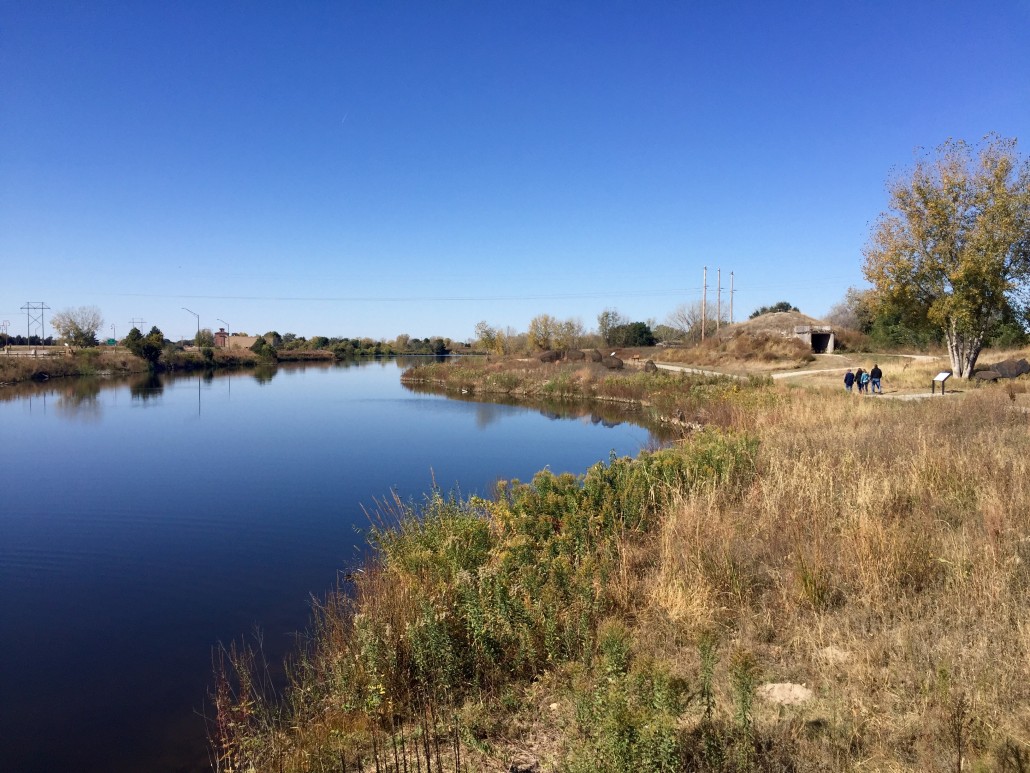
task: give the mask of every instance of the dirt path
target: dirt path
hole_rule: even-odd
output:
[[[726,373],[677,364],[655,362],[655,366],[659,369],[678,372],[717,377],[724,377],[736,379],[742,379],[748,377],[737,374]]]
[[[837,367],[806,369],[763,373],[775,380],[779,380],[844,373],[848,370],[857,367],[854,363]],[[735,379],[747,379],[748,375],[723,372],[679,364],[655,362],[656,367],[663,370],[715,377],[723,377]],[[893,390],[877,394],[859,395],[862,397],[909,401],[943,396],[926,392],[900,392]],[[942,358],[930,355],[890,355],[894,357],[903,358],[918,362],[931,362]],[[840,355],[821,355],[822,358],[848,362],[848,358]],[[962,389],[944,393],[949,397],[962,393]]]

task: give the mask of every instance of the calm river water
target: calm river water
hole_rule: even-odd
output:
[[[498,477],[528,479],[540,468],[579,473],[610,454],[633,455],[653,441],[648,429],[590,415],[563,418],[560,411],[460,401],[409,391],[398,383],[403,363],[391,360],[352,366],[286,367],[273,371],[127,381],[64,380],[36,388],[0,388],[0,769],[13,771],[150,772],[205,770],[207,762],[204,719],[213,648],[259,630],[274,663],[290,648],[292,633],[305,628],[310,597],[334,587],[337,573],[360,562],[368,510],[392,492],[416,502],[435,484],[445,490],[487,494]]]

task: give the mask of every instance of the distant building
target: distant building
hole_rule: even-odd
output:
[[[247,336],[233,335],[228,340],[228,347],[231,349],[249,349],[259,338],[255,336]]]
[[[216,347],[223,348],[227,348],[229,336],[224,328],[220,328],[214,335],[214,343]]]

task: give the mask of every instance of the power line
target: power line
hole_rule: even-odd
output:
[[[323,297],[301,296],[255,296],[138,294],[134,293],[102,294],[107,297],[166,298],[208,300],[224,300],[307,302],[468,302],[582,299],[620,297],[650,297],[673,296],[699,292],[700,287],[693,288],[673,288],[661,290],[613,290],[569,293],[515,295],[453,296],[329,296]]]

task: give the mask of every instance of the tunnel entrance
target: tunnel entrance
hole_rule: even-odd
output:
[[[813,332],[811,336],[811,344],[813,352],[823,354],[828,353],[832,353],[834,349],[834,337],[832,333],[821,333]]]
[[[813,353],[824,354],[833,353],[835,348],[835,336],[832,330],[829,326],[798,326],[794,328],[794,336],[799,338],[810,346]]]

